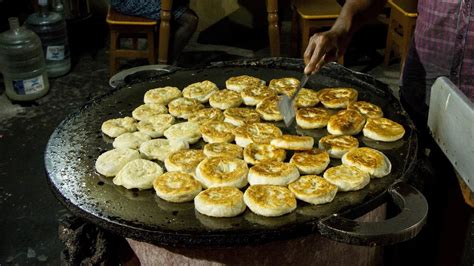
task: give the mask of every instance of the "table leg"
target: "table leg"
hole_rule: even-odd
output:
[[[270,44],[271,56],[275,57],[280,56],[280,36],[278,21],[278,0],[266,0],[266,2],[268,17],[267,15],[268,20],[269,40]]]
[[[159,51],[158,60],[159,64],[166,64],[168,60],[169,43],[170,33],[170,26],[171,12],[172,0],[161,0],[161,11],[160,15],[161,19],[160,21],[159,38]]]

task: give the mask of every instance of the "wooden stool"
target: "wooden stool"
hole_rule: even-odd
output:
[[[389,64],[391,53],[396,52],[400,55],[401,61],[401,67],[403,68],[413,34],[417,16],[417,0],[389,0],[389,4],[391,8],[387,37],[386,46],[384,54],[384,63],[386,67]],[[398,48],[398,50],[394,50],[394,43]]]
[[[341,7],[336,0],[294,0],[292,6],[293,11],[292,24],[292,52],[294,56],[298,56],[298,51],[302,57],[309,42],[311,31],[318,28],[320,30],[325,27],[331,27],[334,23],[340,13]],[[342,57],[337,61],[341,64],[343,64],[343,59]],[[298,50],[298,42],[300,44],[300,48]],[[297,36],[301,33],[301,38]],[[300,39],[300,42],[296,41]]]
[[[117,71],[118,67],[118,58],[147,58],[150,64],[156,64],[155,39],[155,35],[157,22],[149,19],[138,17],[124,15],[110,8],[109,8],[106,20],[109,26],[110,32],[110,47],[109,51],[110,75],[114,75]],[[131,38],[133,45],[132,49],[125,49],[120,46],[120,38]],[[147,42],[147,46],[146,50],[138,50],[138,38],[146,38]]]

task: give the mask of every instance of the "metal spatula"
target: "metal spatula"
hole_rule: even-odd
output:
[[[291,98],[286,95],[282,95],[279,100],[278,105],[279,111],[283,118],[286,127],[290,127],[295,118],[295,111],[294,100],[300,91],[305,85],[310,77],[308,75],[304,74],[305,75],[301,78],[300,83],[295,92],[292,96]]]

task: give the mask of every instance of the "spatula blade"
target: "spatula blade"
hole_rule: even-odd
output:
[[[288,127],[291,125],[295,118],[295,109],[293,103],[293,101],[286,95],[282,95],[279,100],[278,104],[278,108],[283,118],[286,127]]]
[[[286,127],[289,128],[290,126],[293,122],[295,118],[296,113],[295,109],[294,102],[295,99],[302,87],[304,87],[307,82],[309,78],[309,76],[305,74],[300,81],[299,85],[296,89],[295,92],[291,98],[286,95],[282,95],[279,100],[278,105],[278,107],[279,111],[283,118]]]

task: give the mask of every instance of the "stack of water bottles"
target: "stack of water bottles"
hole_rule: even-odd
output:
[[[39,12],[29,16],[26,22],[26,27],[20,27],[18,18],[9,18],[10,30],[0,33],[0,71],[3,75],[6,89],[6,94],[10,99],[18,101],[30,101],[44,96],[49,91],[49,86],[48,77],[57,77],[68,73],[71,67],[69,47],[67,36],[66,24],[63,15],[49,10],[47,0],[38,0]]]

